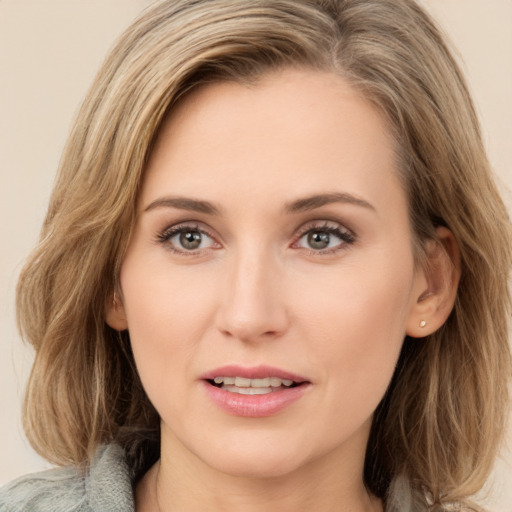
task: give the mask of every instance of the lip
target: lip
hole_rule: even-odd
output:
[[[211,380],[218,376],[227,377],[236,377],[236,376],[253,379],[259,379],[267,377],[276,377],[278,378],[292,380],[298,383],[310,382],[307,378],[281,369],[279,368],[265,365],[261,365],[253,367],[244,367],[236,365],[227,365],[207,372],[200,377],[202,380]]]
[[[204,388],[209,398],[219,407],[226,412],[234,416],[258,418],[272,416],[284,410],[298,400],[310,389],[312,384],[304,377],[272,366],[243,367],[235,365],[227,365],[207,372],[201,376]],[[208,382],[218,376],[229,377],[241,377],[253,379],[269,377],[274,377],[292,380],[300,385],[294,387],[281,389],[262,395],[244,395],[227,391],[213,385]]]

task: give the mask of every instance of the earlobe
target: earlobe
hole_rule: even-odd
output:
[[[451,231],[444,227],[438,227],[437,232],[438,238],[429,242],[426,248],[427,261],[425,267],[418,271],[412,305],[406,329],[406,335],[417,338],[424,337],[436,331],[445,323],[451,312],[455,302],[461,270],[460,253],[457,243]]]
[[[117,295],[115,291],[113,291],[107,300],[105,315],[105,320],[108,325],[112,328],[118,331],[122,331],[127,329],[128,325],[125,311],[124,306],[121,299]]]

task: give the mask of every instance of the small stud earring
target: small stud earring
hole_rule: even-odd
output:
[[[420,321],[419,326],[420,328],[424,328],[426,326],[427,322],[425,320],[421,320],[423,321]]]

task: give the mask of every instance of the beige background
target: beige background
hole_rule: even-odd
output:
[[[23,260],[36,241],[62,147],[78,106],[107,50],[120,32],[151,0],[0,0],[0,336],[0,485],[21,474],[44,468],[48,465],[32,452],[23,436],[19,419],[21,397],[32,359],[31,351],[21,343],[17,334],[14,315],[14,290],[17,276]],[[507,204],[512,209],[512,167],[512,0],[423,0],[425,4],[438,19],[457,47],[478,107],[491,160],[499,176]],[[512,512],[512,456],[506,449],[497,465],[488,500],[493,512]]]

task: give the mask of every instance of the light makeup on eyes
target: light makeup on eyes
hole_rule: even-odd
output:
[[[188,255],[195,255],[202,251],[219,248],[222,246],[215,241],[213,237],[197,224],[179,224],[165,229],[163,232],[158,234],[157,238],[160,243],[174,252],[179,254]]]
[[[346,248],[355,242],[356,238],[354,234],[349,230],[336,223],[328,222],[308,224],[301,230],[300,235],[291,247],[305,249],[310,253],[317,253],[322,255],[335,253]]]
[[[306,224],[298,233],[289,247],[305,250],[310,254],[323,255],[332,254],[345,249],[356,241],[356,236],[348,229],[336,223],[325,221]],[[197,224],[178,224],[167,228],[157,235],[157,241],[166,248],[177,254],[185,256],[194,256],[202,254],[210,250],[220,249],[222,245],[209,233]]]

